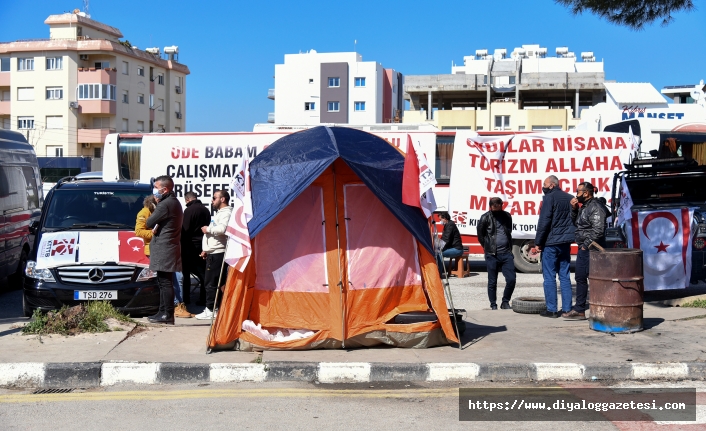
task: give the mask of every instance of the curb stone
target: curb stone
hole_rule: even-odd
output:
[[[658,363],[593,363],[587,364],[565,363],[430,363],[308,362],[282,361],[267,363],[211,363],[86,362],[70,363],[0,363],[0,387],[51,388],[85,388],[102,386],[201,383],[272,382],[359,383],[382,382],[496,382],[511,381],[521,383],[540,381],[642,380],[706,380],[706,362]]]

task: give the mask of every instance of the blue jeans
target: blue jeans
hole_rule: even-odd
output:
[[[558,312],[556,275],[559,274],[562,302],[562,312],[570,312],[572,308],[572,290],[570,276],[570,243],[556,245],[546,246],[542,249],[541,257],[542,259],[543,285],[547,311],[554,312]]]
[[[506,283],[502,299],[502,303],[509,303],[516,284],[516,273],[514,263],[514,257],[512,253],[504,253],[496,255],[485,254],[485,258],[488,275],[488,295],[491,307],[497,305],[497,286],[498,272],[501,271],[505,279]]]
[[[183,276],[181,272],[174,272],[173,280],[174,290],[174,301],[175,305],[183,302],[182,288],[183,284]]]
[[[437,264],[439,267],[440,274],[443,276],[444,271],[443,268],[444,265],[443,258],[446,258],[459,257],[463,255],[463,249],[450,248],[442,252],[443,257],[442,259],[437,253]]]

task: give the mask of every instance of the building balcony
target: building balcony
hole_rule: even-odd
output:
[[[8,72],[0,72],[0,87],[8,87],[12,84],[10,84],[11,80],[10,78],[12,73]]]
[[[94,129],[92,128],[78,128],[77,139],[78,143],[103,144],[108,134],[115,133],[115,129],[107,128]]]
[[[79,84],[109,84],[116,85],[117,79],[117,73],[115,68],[111,69],[80,68],[78,69],[77,82]]]
[[[0,101],[0,115],[10,115],[10,103],[12,103],[8,100],[6,101]]]
[[[268,99],[275,100],[275,89],[269,89],[268,92]]]
[[[84,114],[103,114],[116,115],[116,102],[111,100],[79,100],[79,113]]]
[[[267,122],[270,123],[274,123],[275,121],[275,113],[268,113],[268,117]]]

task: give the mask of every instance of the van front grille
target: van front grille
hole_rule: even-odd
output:
[[[121,283],[130,281],[135,271],[133,267],[116,265],[110,266],[97,266],[83,265],[81,266],[69,266],[57,268],[57,273],[62,282],[69,284],[82,284],[99,285]]]

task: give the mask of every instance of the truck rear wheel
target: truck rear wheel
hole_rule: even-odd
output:
[[[534,255],[530,254],[530,250],[534,245],[534,240],[523,240],[513,243],[513,252],[515,268],[521,272],[526,273],[541,273],[541,265],[538,254]]]

